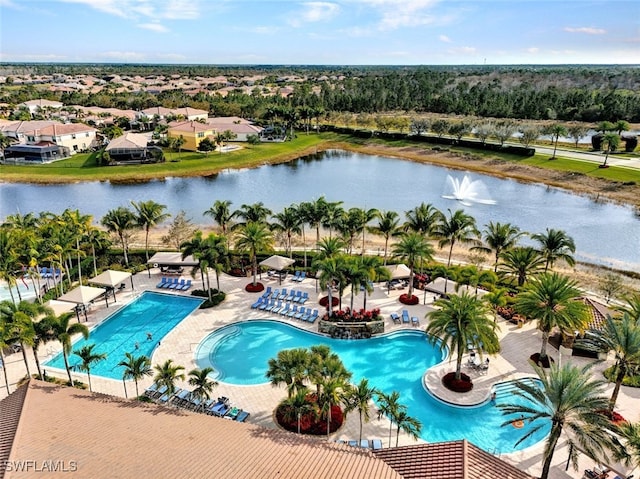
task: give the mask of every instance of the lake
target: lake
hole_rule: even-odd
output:
[[[78,209],[98,221],[109,210],[119,206],[130,206],[131,201],[152,200],[167,205],[169,213],[175,214],[184,209],[196,224],[211,224],[211,219],[202,215],[217,200],[231,200],[233,208],[260,201],[277,213],[290,204],[315,199],[323,195],[330,201],[343,201],[345,209],[353,206],[397,211],[401,214],[423,202],[431,203],[442,211],[461,209],[474,216],[481,230],[489,221],[512,223],[531,233],[544,232],[547,227],[565,230],[576,242],[578,260],[640,272],[640,220],[632,208],[605,202],[596,202],[587,197],[539,184],[529,184],[397,159],[334,150],[287,163],[244,170],[230,170],[205,178],[171,178],[135,184],[113,184],[109,182],[97,182],[50,185],[0,183],[0,219],[17,212],[22,213],[48,211],[59,214],[67,208]],[[465,175],[496,204],[471,203],[467,205],[455,200],[442,198],[452,194],[449,176],[461,182]]]

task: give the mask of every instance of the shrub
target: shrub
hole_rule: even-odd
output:
[[[316,435],[327,435],[327,423],[326,418],[314,411],[301,416],[300,423],[300,430],[301,434]],[[280,404],[276,410],[276,421],[280,426],[289,431],[298,433],[298,423],[297,418],[293,419],[285,419],[286,406]],[[341,408],[334,404],[331,409],[330,434],[336,431],[342,426],[343,420],[343,413]]]
[[[326,321],[337,322],[368,322],[382,319],[380,316],[380,309],[378,308],[371,310],[367,310],[363,309],[351,311],[348,307],[344,310],[334,311],[332,317],[329,317],[327,312],[322,319]]]
[[[205,309],[210,308],[216,306],[222,302],[226,297],[225,293],[212,288],[211,291],[211,301],[209,301],[208,296],[208,292],[205,290],[192,290],[192,296],[207,298],[201,305],[199,309]]]

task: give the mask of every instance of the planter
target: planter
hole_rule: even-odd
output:
[[[262,292],[264,289],[264,285],[261,283],[257,282],[256,284],[250,283],[245,286],[245,291],[253,293],[258,292]]]
[[[415,305],[419,303],[419,299],[416,295],[408,296],[408,294],[403,294],[399,296],[399,300],[402,304],[409,305]]]
[[[540,353],[536,353],[530,356],[530,360],[535,364],[544,368],[550,368],[550,364],[554,362],[553,358],[548,355],[546,356],[541,360],[540,355]]]
[[[446,374],[442,378],[442,384],[448,389],[454,392],[461,393],[470,392],[473,388],[473,384],[470,377],[462,372],[460,380],[455,379],[455,372],[451,372]]]
[[[325,296],[319,300],[319,304],[324,307],[327,308],[328,306],[328,296]],[[339,302],[339,299],[336,297],[332,297],[332,306],[334,307],[338,306]]]

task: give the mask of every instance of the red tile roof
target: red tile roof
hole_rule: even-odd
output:
[[[395,448],[375,450],[374,454],[392,467],[405,479],[533,479],[533,477],[481,449],[465,440],[449,442],[422,444]]]

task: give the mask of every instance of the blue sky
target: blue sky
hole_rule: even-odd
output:
[[[452,0],[339,0],[331,1],[247,0],[0,0],[0,61],[51,62],[119,62],[152,63],[388,65],[445,64],[535,64],[598,63],[640,64],[640,2],[633,0],[588,1],[578,0],[529,1],[525,0],[478,0],[473,2]]]

